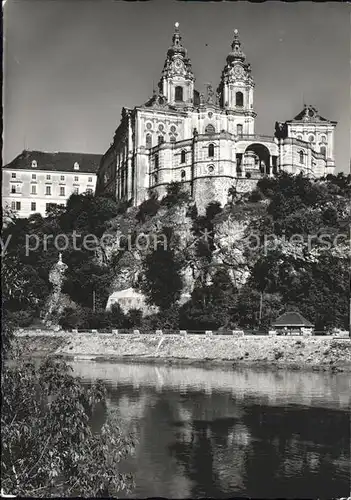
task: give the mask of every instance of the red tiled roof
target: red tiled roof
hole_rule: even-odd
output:
[[[286,312],[277,318],[277,320],[271,325],[273,326],[284,327],[313,327],[314,325],[303,317],[299,312]]]
[[[14,170],[32,169],[33,170],[45,170],[69,172],[74,172],[97,173],[102,155],[82,153],[64,152],[53,152],[31,151],[25,150],[12,161],[3,167]],[[37,167],[32,168],[31,164],[34,159],[37,163]],[[79,165],[79,170],[74,170],[74,165],[77,161]]]

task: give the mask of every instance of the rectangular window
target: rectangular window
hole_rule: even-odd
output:
[[[11,193],[16,193],[16,187],[17,186],[13,185],[11,187]]]
[[[31,188],[31,194],[37,194],[36,189],[36,185],[32,185]]]
[[[60,196],[65,196],[65,188],[66,187],[62,186],[60,188]]]
[[[75,187],[73,193],[77,195],[79,194],[79,188],[77,187]]]
[[[16,202],[14,201],[12,202],[11,203],[11,209],[14,210],[16,209]]]
[[[46,177],[47,180],[51,180],[51,175],[49,174],[47,174]]]
[[[93,190],[89,188],[86,190],[87,195],[88,194],[93,194]]]
[[[36,211],[36,202],[31,202],[31,211]]]
[[[79,177],[77,176],[75,176],[74,179],[75,182],[78,182],[79,181]]]
[[[46,186],[46,195],[51,195],[51,186]]]
[[[11,175],[12,178],[16,178],[16,173],[13,172]]]
[[[17,201],[16,204],[16,210],[19,210],[17,211],[21,210],[21,202]]]
[[[91,183],[92,181],[92,177],[88,177],[88,182]]]
[[[36,180],[36,174],[32,174],[32,180]]]
[[[65,180],[65,176],[63,175],[61,175],[60,178],[61,181],[64,181]]]

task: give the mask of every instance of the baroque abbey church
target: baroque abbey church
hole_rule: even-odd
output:
[[[199,210],[203,210],[211,201],[218,201],[223,205],[227,202],[229,189],[235,185],[238,192],[251,191],[262,176],[273,176],[282,170],[296,175],[301,172],[308,177],[317,178],[334,173],[334,130],[337,123],[321,117],[314,107],[307,105],[295,118],[284,123],[276,123],[275,133],[271,136],[260,135],[255,132],[254,81],[251,68],[242,49],[238,31],[234,29],[234,37],[216,93],[211,85],[207,85],[207,95],[201,94],[195,89],[195,78],[187,51],[183,45],[178,23],[176,23],[171,45],[167,54],[158,88],[147,102],[132,109],[123,108],[121,122],[116,131],[111,146],[101,159],[96,190],[97,194],[106,192],[113,193],[117,200],[130,201],[135,207],[149,196],[150,190],[156,191],[159,197],[164,196],[168,184],[173,181],[181,182],[195,201]]]

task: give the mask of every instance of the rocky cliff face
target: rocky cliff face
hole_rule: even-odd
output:
[[[175,255],[183,261],[183,290],[181,302],[188,300],[197,281],[204,279],[204,269],[196,251],[198,238],[192,230],[194,222],[190,215],[192,208],[191,203],[183,203],[169,208],[161,207],[155,215],[149,217],[143,222],[138,222],[136,209],[131,209],[125,214],[119,216],[110,222],[109,227],[104,237],[106,244],[100,256],[109,265],[114,266],[116,277],[111,287],[112,294],[117,297],[116,293],[138,287],[138,281],[142,278],[143,262],[147,254],[155,249],[158,243],[169,246],[174,249]],[[213,220],[214,248],[211,265],[206,267],[206,282],[211,283],[211,277],[219,266],[226,266],[234,284],[239,287],[244,284],[248,276],[247,260],[245,256],[245,239],[248,225],[264,208],[263,204],[255,202],[251,208],[246,206],[238,209],[229,205]],[[130,308],[135,306],[131,295]]]

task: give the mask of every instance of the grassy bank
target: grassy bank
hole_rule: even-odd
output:
[[[127,335],[68,333],[58,333],[38,334],[34,332],[30,334],[20,333],[16,335],[19,346],[25,356],[31,357],[47,355],[58,355],[72,359],[121,360],[135,361],[217,365],[224,364],[286,368],[342,371],[351,371],[351,343],[349,339],[341,339],[326,337],[241,337],[220,336],[210,337],[191,335],[187,336]]]

